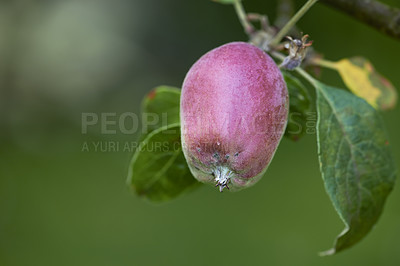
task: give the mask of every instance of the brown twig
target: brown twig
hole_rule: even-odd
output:
[[[373,0],[320,0],[320,2],[335,8],[375,28],[381,32],[395,38],[400,39],[400,9],[398,8],[392,7],[377,1]]]

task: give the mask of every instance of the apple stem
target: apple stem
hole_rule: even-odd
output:
[[[270,46],[274,46],[278,45],[285,36],[295,25],[302,16],[319,0],[308,0],[303,6],[287,23],[270,42]]]
[[[247,17],[247,15],[241,2],[241,0],[236,0],[234,3],[234,7],[240,22],[242,25],[247,35],[252,36],[250,35],[254,32],[254,28],[252,25],[249,21]]]

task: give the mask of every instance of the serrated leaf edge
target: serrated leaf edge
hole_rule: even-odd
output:
[[[340,234],[336,236],[333,247],[330,249],[325,251],[319,252],[319,255],[322,256],[332,255],[336,253],[336,246],[337,240],[348,232],[350,228],[348,223],[347,222],[344,218],[342,214],[338,209],[337,207],[330,198],[329,194],[328,196],[336,212],[344,224],[346,226]],[[323,88],[320,87],[320,84],[321,83],[317,82],[314,84],[317,89],[317,97],[319,97],[319,94],[322,94],[324,98],[329,105],[332,111],[335,115],[335,117],[337,117],[337,113],[332,106],[332,104],[327,97],[325,93]],[[320,169],[322,164],[321,157],[320,133],[319,131],[320,130],[316,130],[317,137],[318,157],[318,158]],[[319,106],[317,103],[316,109],[317,107],[317,111],[318,117],[316,127],[318,129],[321,123]],[[325,180],[325,173],[322,171],[320,171],[323,180]],[[348,137],[346,137],[348,143]]]

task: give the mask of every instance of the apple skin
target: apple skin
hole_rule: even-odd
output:
[[[193,175],[199,181],[219,186],[220,192],[225,188],[235,191],[251,186],[263,176],[270,162],[273,157],[286,128],[289,104],[287,88],[281,73],[278,67],[270,56],[254,45],[242,42],[232,42],[214,49],[202,56],[190,69],[186,76],[183,84],[180,104],[181,136],[183,152]]]

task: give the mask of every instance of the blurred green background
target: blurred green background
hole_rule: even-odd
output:
[[[400,186],[396,186],[376,227],[363,241],[351,249],[332,257],[318,257],[317,252],[330,248],[335,237],[344,227],[325,193],[319,172],[314,135],[307,135],[296,144],[284,138],[266,175],[256,186],[238,193],[217,193],[216,189],[206,186],[162,206],[155,206],[136,197],[125,184],[127,168],[132,153],[125,151],[82,151],[83,142],[117,142],[134,141],[136,136],[121,134],[101,134],[100,127],[90,127],[88,134],[81,134],[81,116],[83,112],[107,113],[139,112],[141,98],[154,87],[162,84],[180,86],[187,71],[197,58],[209,50],[230,41],[246,39],[232,7],[214,3],[208,0],[91,0],[9,0],[2,0],[0,6],[0,265],[295,265],[400,265]],[[302,30],[310,35],[316,49],[332,60],[354,55],[364,55],[399,89],[400,41],[391,39],[322,4],[317,4],[298,24]],[[397,163],[400,167],[400,105],[394,110],[383,114]],[[277,1],[248,0],[243,3],[248,11],[268,14],[271,20],[275,19]],[[343,87],[337,74],[327,69],[322,76],[325,82]],[[398,0],[384,1],[400,8]],[[297,9],[304,2],[295,0]]]

